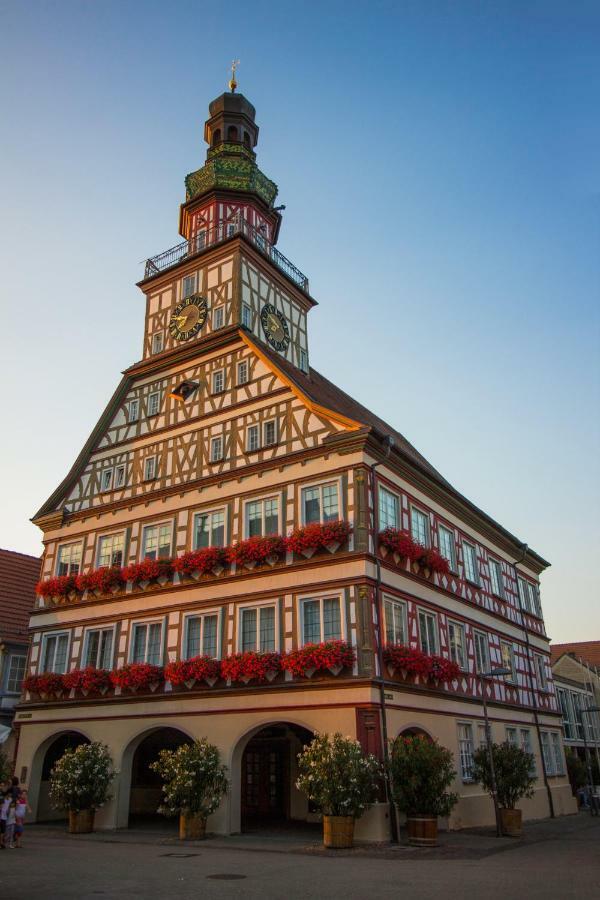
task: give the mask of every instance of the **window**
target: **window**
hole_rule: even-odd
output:
[[[194,549],[198,549],[210,546],[221,547],[225,545],[225,509],[212,511],[203,513],[199,513],[194,516]]]
[[[144,480],[147,481],[156,479],[157,461],[157,456],[150,456],[145,459],[144,466]]]
[[[469,581],[475,584],[479,584],[476,551],[474,546],[468,543],[463,541],[463,554],[465,578]]]
[[[125,485],[126,473],[126,469],[125,465],[121,465],[116,467],[115,472],[115,488],[120,488]]]
[[[538,654],[534,654],[535,668],[539,690],[543,691],[547,691],[548,687],[546,671],[546,662],[544,657]]]
[[[78,574],[80,570],[82,551],[82,543],[74,543],[61,546],[58,550],[56,574],[60,576],[72,574]]]
[[[62,633],[48,634],[43,636],[41,671],[62,674],[66,673],[67,661],[67,654],[69,642],[69,635],[67,631]]]
[[[122,566],[124,553],[124,532],[107,535],[100,537],[98,544],[98,559],[97,563],[99,567]]]
[[[499,562],[493,558],[489,558],[489,563],[490,577],[492,593],[498,597],[503,597],[503,588],[501,566]]]
[[[189,659],[201,655],[206,655],[214,658],[218,657],[218,621],[219,617],[217,613],[190,616],[185,619],[185,635],[184,658]]]
[[[171,554],[171,523],[162,523],[164,524],[147,526],[143,530],[142,553],[142,558],[156,559],[159,558],[168,558]]]
[[[252,452],[258,450],[260,445],[260,431],[258,425],[252,425],[247,427],[246,438],[246,448],[247,452]]]
[[[263,423],[263,445],[266,447],[275,445],[278,439],[277,430],[277,424],[276,420],[269,420]]]
[[[554,771],[556,775],[563,775],[565,772],[563,761],[563,756],[560,743],[559,733],[553,732],[550,734],[553,758],[554,766]]]
[[[211,462],[217,462],[223,459],[223,437],[219,436],[211,439],[211,449],[210,456]]]
[[[487,739],[486,728],[485,724],[478,724],[477,728],[478,734],[478,747],[487,749]]]
[[[379,527],[381,531],[389,527],[396,528],[400,527],[399,497],[382,486],[378,486],[378,493]]]
[[[448,620],[448,627],[449,649],[450,658],[463,670],[467,669],[466,650],[466,642],[464,625]]]
[[[569,695],[563,688],[557,688],[557,694],[560,708],[563,718],[563,725],[566,739],[573,739],[575,736],[575,723],[572,706],[570,700]]]
[[[129,422],[132,423],[137,421],[139,417],[139,401],[137,399],[129,401]]]
[[[583,740],[584,734],[584,718],[582,710],[583,704],[583,699],[581,694],[570,691],[570,695],[574,713],[575,738],[579,740]]]
[[[303,488],[301,492],[301,497],[303,524],[322,523],[338,520],[339,516],[338,482]]]
[[[532,755],[533,759],[532,764],[530,771],[532,775],[535,775],[535,759],[532,748],[530,731],[527,729],[520,729],[520,745],[522,750]]]
[[[489,644],[488,634],[478,631],[474,631],[474,642],[475,648],[476,668],[478,673],[486,673],[490,671]]]
[[[423,610],[419,610],[418,615],[419,624],[420,644],[421,650],[425,653],[429,655],[437,653],[437,616],[429,613]]]
[[[252,326],[251,323],[252,320],[251,309],[249,305],[243,302],[242,307],[242,325],[250,330]]]
[[[112,468],[106,468],[101,473],[101,491],[105,492],[110,490],[112,486],[113,470]]]
[[[83,657],[85,667],[91,667],[99,669],[111,669],[112,665],[114,630],[112,627],[108,628],[88,630],[86,634],[85,649]]]
[[[447,560],[452,571],[456,571],[456,556],[454,535],[451,530],[440,524],[438,529],[439,537],[439,546],[440,554]]]
[[[275,605],[247,608],[240,611],[239,648],[241,652],[250,651],[272,651],[276,649],[275,618]]]
[[[278,533],[279,529],[278,498],[269,498],[264,500],[251,501],[247,503],[245,508],[246,514],[246,537],[252,537],[258,535],[264,536]]]
[[[421,511],[413,507],[411,509],[411,535],[413,539],[424,546],[429,546],[429,520],[427,515]]]
[[[510,745],[515,747],[518,745],[517,734],[517,729],[513,727],[506,727],[506,740]]]
[[[547,774],[550,775],[554,774],[553,769],[553,762],[550,748],[549,733],[541,731],[540,734],[540,738],[542,754],[545,769]]]
[[[339,597],[311,599],[301,601],[301,616],[303,644],[310,643],[319,643],[323,641],[341,639],[342,635],[341,620],[341,606]]]
[[[517,580],[518,584],[518,592],[520,604],[521,609],[530,612],[529,599],[529,593],[526,581],[522,578],[519,577]]]
[[[249,382],[248,360],[244,360],[239,362],[237,368],[237,385],[243,385]]]
[[[223,305],[216,307],[213,311],[212,319],[213,329],[216,330],[224,327],[224,306]]]
[[[212,393],[215,394],[223,392],[225,385],[225,380],[224,369],[213,372],[212,379]]]
[[[300,368],[303,373],[308,373],[309,369],[308,362],[308,356],[306,350],[302,349],[300,351]]]
[[[516,682],[513,646],[507,642],[501,641],[500,644],[501,649],[502,667],[507,668],[510,672],[510,674],[505,676],[505,681]]]
[[[189,275],[184,277],[182,281],[182,291],[181,298],[184,299],[194,294],[196,287],[196,273]]]
[[[153,416],[158,414],[160,406],[160,392],[153,392],[149,394],[148,403],[148,416]]]
[[[195,253],[204,248],[206,241],[206,230],[204,229],[197,232],[194,238]],[[220,142],[220,130],[217,130],[214,135],[214,138],[217,138],[217,134],[219,136],[218,140],[213,140],[213,144]]]
[[[385,639],[387,644],[407,644],[407,612],[406,603],[388,598],[384,598]]]
[[[473,740],[473,732],[472,725],[461,723],[458,727],[459,753],[460,760],[461,776],[463,782],[468,782],[472,780],[473,760],[474,745]]]
[[[528,583],[528,589],[530,605],[530,608],[533,614],[541,618],[542,614],[538,587],[532,583]]]
[[[154,665],[160,665],[162,661],[162,622],[154,622],[152,623],[138,623],[133,625],[132,652],[131,661],[135,663],[148,663]]]
[[[20,693],[25,672],[26,661],[27,657],[24,655],[10,654],[9,658],[7,679],[6,684],[6,691],[9,693]]]
[[[160,353],[163,349],[163,332],[156,332],[152,337],[152,353],[155,354]]]

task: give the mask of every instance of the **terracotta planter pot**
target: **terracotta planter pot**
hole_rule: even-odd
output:
[[[71,834],[79,834],[90,833],[93,831],[95,811],[90,809],[86,810],[76,811],[69,810],[69,817],[68,832]]]
[[[323,815],[323,843],[326,848],[347,849],[353,847],[354,829],[355,820],[352,816],[329,816]]]
[[[435,846],[437,843],[437,838],[438,824],[437,817],[421,816],[415,816],[413,817],[407,817],[408,843],[412,845],[417,846]]]
[[[181,813],[179,821],[179,840],[201,840],[205,838],[206,828],[206,818],[196,814],[187,814]]]
[[[500,811],[502,830],[505,835],[517,837],[522,836],[522,811],[519,809],[509,809],[501,808]]]

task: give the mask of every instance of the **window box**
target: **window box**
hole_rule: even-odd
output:
[[[124,575],[124,570],[120,567],[101,567],[79,575],[77,576],[76,583],[77,590],[82,593],[86,591],[93,592],[96,596],[100,596],[111,593],[115,594],[124,590],[126,585],[127,579]]]
[[[287,550],[309,558],[319,550],[327,550],[332,553],[336,552],[342,545],[346,544],[353,529],[351,525],[347,522],[340,520],[322,524],[313,523],[295,530],[286,540]]]
[[[198,682],[204,681],[211,687],[215,684],[220,675],[220,662],[212,657],[205,655],[201,655],[190,659],[168,663],[164,670],[165,679],[175,686],[185,685],[189,690]]]
[[[123,578],[127,581],[131,581],[132,585],[145,590],[153,581],[165,585],[172,576],[173,572],[173,561],[168,558],[159,558],[157,559],[145,559],[141,562],[132,564],[122,570]]]
[[[216,577],[222,573],[227,562],[226,548],[216,547],[207,547],[185,553],[184,555],[173,560],[173,570],[180,575],[193,578],[197,581],[203,575],[214,574]]]
[[[45,599],[48,598],[53,599],[57,602],[64,601],[70,594],[75,594],[77,590],[76,579],[76,575],[62,575],[53,577],[40,581],[36,586],[36,593]]]
[[[234,654],[223,660],[221,664],[221,673],[222,677],[232,683],[237,682],[247,683],[253,679],[259,682],[272,681],[282,669],[282,659],[281,654],[275,651],[260,652],[252,651],[247,651]]]
[[[38,696],[42,699],[47,699],[53,697],[60,698],[65,690],[64,677],[61,673],[45,672],[38,675],[30,675],[23,680],[23,690]]]
[[[383,653],[384,661],[391,675],[398,673],[404,678],[411,676],[418,676],[436,683],[446,683],[452,681],[460,675],[460,668],[456,663],[434,654],[427,654],[417,648],[411,648],[403,643],[384,646]]]
[[[388,527],[379,534],[379,545],[384,559],[391,551],[396,564],[409,562],[415,574],[422,572],[427,578],[434,572],[446,575],[450,573],[449,561],[433,548],[427,547],[413,539],[410,535],[395,528]]]
[[[138,691],[156,690],[164,681],[165,676],[163,667],[146,663],[131,663],[110,673],[110,677],[113,685],[117,686],[123,690],[129,690],[134,693]]]
[[[286,540],[278,535],[264,536],[256,535],[229,547],[227,551],[227,558],[230,563],[240,567],[252,569],[257,565],[262,565],[266,563],[272,566],[276,564],[286,552]]]
[[[90,666],[83,669],[74,670],[63,676],[64,685],[67,690],[72,690],[81,693],[84,697],[89,694],[96,695],[105,695],[113,685],[110,672],[103,669],[97,669]]]
[[[317,671],[329,671],[336,676],[345,668],[352,668],[356,659],[355,649],[347,642],[340,640],[334,640],[315,644],[306,644],[302,647],[289,652],[283,659],[282,668],[295,676],[310,677]]]

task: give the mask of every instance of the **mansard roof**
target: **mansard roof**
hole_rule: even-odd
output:
[[[0,548],[0,640],[4,642],[27,643],[29,618],[35,601],[35,586],[39,580],[41,572],[41,558]]]

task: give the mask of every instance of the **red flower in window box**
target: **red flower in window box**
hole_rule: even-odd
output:
[[[80,592],[84,592],[85,590],[94,591],[104,594],[116,592],[123,590],[126,584],[127,580],[124,576],[124,570],[120,567],[101,567],[78,575],[76,581],[77,588]]]
[[[454,680],[460,674],[460,670],[456,663],[436,655],[427,655],[417,648],[412,648],[402,644],[391,644],[383,648],[383,660],[390,669],[403,672],[409,675],[417,675],[444,683]]]
[[[132,691],[154,689],[160,685],[164,680],[164,670],[162,667],[146,663],[131,663],[110,673],[110,677],[113,684],[123,689],[128,689]]]
[[[302,555],[309,556],[316,551],[326,549],[334,551],[346,543],[353,529],[349,522],[337,520],[325,524],[313,523],[294,530],[286,539],[287,550]]]
[[[262,565],[266,563],[274,564],[286,552],[286,543],[284,538],[276,535],[268,536],[254,536],[229,547],[227,551],[227,558],[230,563],[240,567],[252,568],[256,565]]]
[[[195,550],[187,553],[173,560],[173,570],[181,575],[190,576],[194,573],[206,574],[218,572],[223,569],[227,561],[227,557],[225,548],[219,547],[208,547]]]
[[[440,574],[449,574],[450,570],[448,560],[444,557],[434,548],[423,548],[421,554],[417,560],[416,560],[422,567],[427,568],[432,572],[436,572]]]
[[[379,534],[379,544],[386,549],[411,562],[418,562],[427,548],[417,542],[408,534],[398,529],[392,527],[388,527]]]
[[[83,669],[75,670],[68,673],[64,676],[64,685],[67,690],[73,689],[81,692],[85,694],[101,694],[106,693],[108,689],[112,687],[111,674],[109,671],[102,669],[96,669],[90,666]]]
[[[192,686],[195,681],[200,681],[204,680],[213,685],[220,675],[220,665],[219,661],[209,656],[202,655],[186,660],[181,660],[168,663],[164,670],[164,677],[174,685],[188,684],[188,686]]]
[[[36,586],[36,593],[44,598],[49,597],[65,597],[70,593],[76,590],[76,575],[65,575],[50,578],[40,581]]]
[[[46,672],[38,675],[30,675],[23,680],[23,689],[32,693],[36,693],[40,695],[54,695],[58,696],[62,694],[65,688],[64,679],[64,675],[50,672]]]
[[[151,559],[147,558],[138,563],[131,564],[122,570],[125,581],[130,581],[135,585],[139,585],[143,583],[162,580],[168,580],[172,577],[173,571],[173,561],[169,558],[165,558]]]
[[[349,643],[339,640],[335,640],[314,644],[306,644],[302,647],[291,651],[284,656],[281,667],[294,675],[311,677],[315,671],[331,671],[336,675],[344,668],[351,668],[355,662],[356,656],[355,650]]]
[[[262,682],[273,679],[282,667],[281,653],[270,651],[262,652],[250,651],[234,654],[221,661],[221,674],[224,679],[229,679],[233,682],[247,682],[251,680]]]
[[[445,683],[449,682],[459,677],[461,670],[457,663],[453,661],[433,654],[430,658],[430,670],[429,677],[433,680]]]

